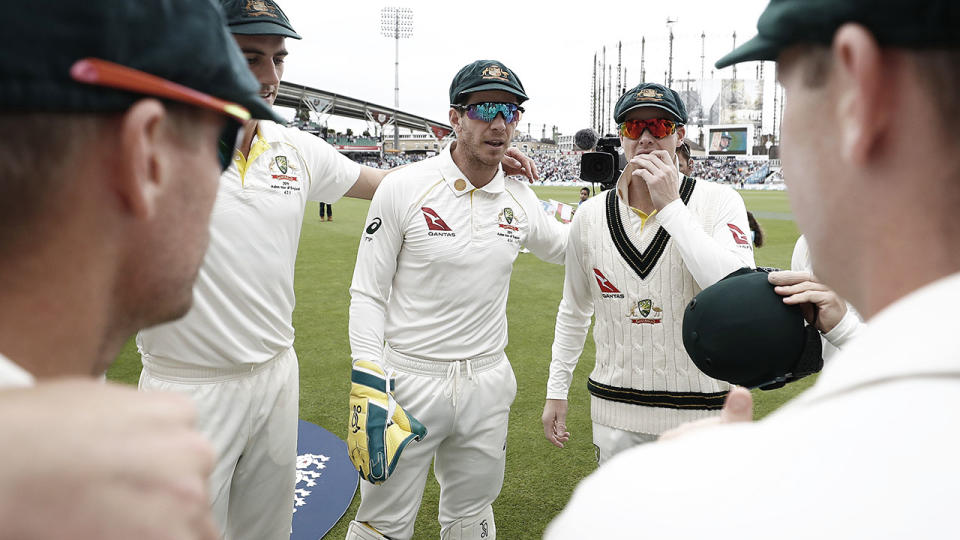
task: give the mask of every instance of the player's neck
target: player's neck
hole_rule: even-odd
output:
[[[455,140],[451,149],[451,156],[454,162],[467,178],[471,185],[477,188],[482,188],[491,182],[499,170],[499,164],[492,166],[487,165],[467,154],[467,152],[460,150]]]
[[[243,128],[243,135],[238,148],[246,160],[249,156],[249,153],[252,146],[252,142],[257,132],[259,124],[259,120],[254,119],[246,121]]]

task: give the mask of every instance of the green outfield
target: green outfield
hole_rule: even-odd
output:
[[[508,308],[510,342],[506,352],[513,365],[518,383],[517,397],[511,412],[506,477],[501,495],[495,505],[497,527],[501,538],[516,539],[539,538],[550,519],[562,509],[578,481],[595,469],[586,379],[593,365],[594,347],[590,336],[570,393],[570,415],[567,423],[572,435],[566,449],[553,448],[543,437],[540,420],[544,399],[556,310],[561,297],[563,268],[544,263],[529,254],[521,254],[515,265]],[[309,204],[304,222],[296,271],[297,308],[293,318],[297,332],[296,347],[301,363],[301,416],[345,438],[350,367],[349,345],[347,336],[349,292],[355,257],[368,203],[346,198],[335,205],[333,222],[319,222],[317,204]],[[798,232],[792,219],[785,192],[746,192],[742,192],[748,209],[757,215],[766,235],[766,245],[755,253],[758,265],[787,268]],[[440,491],[431,473],[416,526],[416,538],[438,538],[439,528],[436,518]],[[110,379],[136,385],[140,369],[139,358],[131,341],[108,374]],[[758,415],[762,417],[810,384],[807,380],[776,391],[755,393]],[[574,203],[579,199],[577,187],[537,187],[539,198]],[[344,538],[346,518],[327,537]],[[359,501],[358,495],[346,516],[352,517]]]

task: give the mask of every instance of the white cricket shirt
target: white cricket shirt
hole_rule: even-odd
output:
[[[352,284],[349,329],[353,359],[380,361],[385,339],[393,349],[405,355],[444,361],[462,360],[503,351],[507,343],[506,303],[513,263],[522,246],[547,262],[562,264],[568,228],[543,212],[537,197],[525,183],[504,176],[501,169],[484,188],[474,188],[452,160],[449,146],[439,155],[388,174],[374,195],[361,241]]]
[[[32,375],[17,364],[0,353],[0,388],[8,387],[20,387],[33,386],[36,382]]]
[[[261,120],[247,160],[237,151],[232,165],[223,173],[211,221],[210,243],[194,289],[194,303],[189,313],[180,320],[141,331],[136,339],[145,364],[160,362],[170,367],[226,368],[265,362],[291,347],[294,340],[292,313],[295,305],[294,286],[294,269],[306,200],[334,203],[354,185],[360,174],[360,165],[340,154],[324,141],[310,134]]]

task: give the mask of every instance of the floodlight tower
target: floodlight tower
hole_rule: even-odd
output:
[[[641,44],[641,74],[640,81],[641,83],[646,82],[645,59],[645,37],[642,37]]]
[[[381,11],[381,32],[384,37],[395,39],[395,108],[393,120],[394,126],[394,151],[399,150],[398,141],[399,128],[397,118],[399,111],[399,39],[412,37],[413,31],[413,12],[411,8],[391,7],[383,7]]]
[[[733,64],[732,71],[733,79],[735,80],[737,79],[737,75],[736,64]],[[733,41],[733,46],[732,50],[736,50],[736,32],[734,31],[732,35]]]
[[[668,68],[668,73],[666,79],[667,81],[666,86],[671,89],[673,80],[672,77],[673,49],[674,34],[673,33],[673,26],[677,21],[679,19],[667,17],[666,23],[669,31],[669,45]]]

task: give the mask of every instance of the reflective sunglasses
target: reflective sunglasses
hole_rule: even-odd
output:
[[[512,103],[488,102],[483,102],[467,105],[450,105],[454,108],[461,111],[465,110],[469,119],[480,120],[488,123],[493,121],[498,114],[502,114],[506,123],[513,123],[519,121],[524,110],[522,106]]]
[[[88,84],[113,88],[171,100],[203,108],[226,115],[232,120],[227,122],[218,139],[218,156],[222,170],[226,170],[232,161],[238,133],[244,121],[251,119],[249,111],[241,105],[229,102],[151,74],[112,62],[94,58],[85,58],[74,63],[70,70],[71,77],[76,81]]]
[[[640,138],[644,130],[649,130],[652,136],[658,139],[661,139],[676,132],[677,128],[683,124],[668,119],[658,118],[644,120],[637,119],[625,121],[619,125],[619,131],[622,136],[635,140]]]

